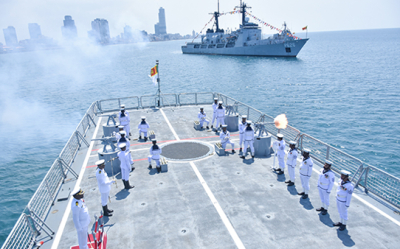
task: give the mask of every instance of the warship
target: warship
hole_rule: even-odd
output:
[[[219,18],[221,14],[219,11],[219,2],[218,4],[218,11],[213,13],[214,23],[215,29],[207,29],[206,34],[201,36],[201,42],[190,42],[181,47],[183,54],[199,54],[222,55],[253,56],[276,57],[296,57],[309,38],[303,39],[294,36],[285,23],[282,30],[266,39],[263,39],[261,29],[258,24],[250,22],[250,18],[245,16],[247,15],[253,16],[245,10],[249,7],[244,2],[239,5],[242,22],[237,30],[230,32],[226,32],[222,29],[219,28]]]
[[[279,129],[274,123],[274,118],[224,94],[212,92],[159,94],[99,100],[92,103],[58,157],[52,165],[4,243],[1,249],[54,248],[79,248],[71,210],[71,191],[79,185],[85,192],[84,200],[92,218],[88,233],[88,248],[270,248],[398,248],[400,241],[400,179],[362,161],[289,125]],[[255,147],[255,157],[239,158],[240,154],[220,148],[218,131],[199,128],[197,115],[201,106],[211,119],[213,98],[223,102],[226,109],[227,124],[231,131],[231,139],[238,150],[237,122],[243,114],[253,121],[256,132]],[[338,179],[343,168],[351,173],[351,180],[355,187],[351,204],[347,229],[341,232],[331,224],[340,218],[335,203],[336,199],[335,192],[330,195],[331,205],[327,216],[315,211],[321,205],[317,187],[318,173],[327,158],[333,162],[332,168]],[[294,140],[299,153],[306,148],[310,149],[314,165],[310,183],[309,198],[305,199],[298,195],[301,188],[300,180],[296,178],[294,187],[286,184],[287,174],[278,175],[271,169],[276,166],[274,150],[270,148],[278,133],[283,134],[286,141]],[[112,160],[118,151],[111,136],[118,125],[117,115],[122,104],[129,111],[131,130],[130,152],[135,163],[135,170],[130,173],[130,182],[136,187],[129,190],[124,189],[119,172],[119,162]],[[140,121],[144,115],[151,128],[148,134],[155,137],[162,148],[162,172],[148,168],[148,156],[151,142],[137,138],[134,128]],[[103,216],[96,176],[96,160],[107,159],[106,173],[117,181],[112,186],[108,206],[115,211],[112,217]]]

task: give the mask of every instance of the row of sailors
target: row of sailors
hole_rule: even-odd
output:
[[[127,137],[131,136],[130,129],[130,119],[129,112],[125,110],[125,105],[121,105],[121,109],[118,115],[119,120],[120,124],[119,129],[121,125],[122,127],[122,128],[126,133]],[[146,121],[146,117],[142,116],[141,118],[141,122],[138,125],[139,136],[139,140],[142,139],[142,132],[144,136],[144,140],[147,141],[148,139],[147,133],[149,128],[150,128],[149,124]]]
[[[340,218],[340,222],[334,223],[333,226],[339,226],[339,230],[341,231],[345,230],[348,218],[348,210],[351,200],[354,187],[350,180],[349,181],[350,172],[345,170],[341,170],[341,178],[339,179],[336,194],[336,203]],[[329,197],[335,182],[335,175],[331,169],[333,162],[326,160],[323,168],[320,170],[317,185],[321,202],[322,203],[320,208],[316,209],[316,211],[321,212],[322,215],[326,215],[330,204]],[[313,170],[313,161],[310,155],[311,150],[304,148],[302,154],[303,158],[299,168],[299,174],[303,190],[303,191],[297,195],[302,195],[302,199],[307,199],[310,187],[309,181]],[[295,181],[295,170],[297,163],[298,153],[296,147],[296,142],[291,141],[289,142],[290,148],[287,157],[286,164],[288,168],[289,180],[285,181],[289,186],[293,186]],[[274,170],[280,175],[284,174],[285,164],[284,160],[285,158],[285,149],[286,145],[282,134],[278,134],[274,146],[277,150],[276,153],[279,163],[279,168]]]
[[[87,208],[83,199],[85,193],[79,186],[71,192],[72,199],[71,208],[73,215],[73,220],[78,236],[79,248],[87,249],[87,232],[91,219]],[[108,201],[110,198],[109,194],[111,189],[111,186],[116,180],[110,180],[105,170],[104,169],[106,164],[105,160],[100,160],[96,162],[97,167],[96,172],[96,177],[101,198],[100,199],[104,216],[112,216],[113,210],[108,208]],[[118,153],[118,157],[121,163],[120,165],[121,169],[121,176],[124,188],[128,190],[135,187],[130,185],[129,180],[129,174],[131,171],[134,163],[129,149],[129,142],[127,139],[125,144],[120,140],[125,138],[125,131],[121,131],[118,147],[120,148],[120,152]],[[158,172],[161,172],[160,159],[162,151],[157,142],[154,138],[153,143],[149,150],[150,154],[148,157],[149,165],[149,169],[152,169],[151,160],[156,161],[156,167]]]

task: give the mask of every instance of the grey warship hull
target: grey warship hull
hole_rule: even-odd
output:
[[[234,47],[227,47],[222,44],[218,47],[219,43],[215,45],[217,46],[203,45],[200,43],[189,43],[182,47],[183,54],[197,54],[220,55],[245,56],[277,57],[296,57],[302,48],[309,39],[303,39],[301,40],[295,40],[278,44],[268,44],[248,46]]]

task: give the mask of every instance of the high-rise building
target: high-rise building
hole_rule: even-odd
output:
[[[159,21],[156,25],[155,23],[155,35],[162,35],[167,34],[166,27],[165,14],[165,10],[161,7],[159,10],[159,15],[158,13],[159,19]]]
[[[125,25],[124,30],[124,40],[127,41],[131,41],[133,38],[133,32],[131,27],[127,25]]]
[[[71,16],[67,16],[69,15],[65,16],[65,20],[63,20],[64,26],[61,27],[63,37],[65,38],[63,39],[75,39],[77,36],[77,29],[75,25],[75,23]]]
[[[41,38],[42,36],[41,30],[40,26],[36,23],[29,23],[28,26],[30,37],[30,39],[35,40],[37,40]]]
[[[195,37],[196,35],[195,31],[193,29],[192,33],[192,37]]]
[[[3,28],[3,32],[6,44],[9,47],[17,47],[18,45],[18,41],[15,29],[13,26],[9,26],[8,28],[4,29]]]
[[[104,19],[100,19],[98,18],[91,22],[92,30],[88,31],[88,36],[95,41],[102,44],[108,44],[110,40],[110,36],[109,27],[108,21]]]

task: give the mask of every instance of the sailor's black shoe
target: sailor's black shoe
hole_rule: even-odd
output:
[[[304,194],[302,197],[303,199],[307,199],[308,198],[308,194]]]
[[[142,138],[140,135],[138,139],[141,140]]]
[[[306,193],[302,192],[300,193],[297,194],[299,195],[304,195]]]
[[[327,210],[325,209],[323,210],[322,210],[321,214],[324,215],[328,214],[327,213]]]
[[[240,148],[239,152],[242,152],[242,148]]]
[[[150,164],[148,167],[148,169],[152,169],[152,165]]]
[[[333,223],[333,226],[340,226],[344,225],[340,222],[335,222],[337,223]]]
[[[233,154],[236,153],[234,149],[232,149],[232,152]]]
[[[339,231],[344,231],[346,229],[346,225],[341,224],[339,228]]]
[[[252,158],[254,159],[255,157],[253,154]]]
[[[213,125],[211,125],[211,129],[213,129]]]
[[[113,213],[115,211],[107,208],[109,207],[106,205],[106,209],[107,209],[109,213]]]
[[[240,156],[240,158],[245,159],[245,156]]]
[[[294,182],[291,182],[287,185],[289,186],[293,186],[294,184]]]
[[[160,173],[161,171],[161,167],[157,167],[157,172]]]
[[[206,126],[206,129],[209,129],[209,126]]]
[[[285,181],[285,183],[290,183],[291,181],[292,180],[289,180]]]
[[[144,137],[144,138],[145,143],[148,139],[147,137]]]
[[[280,175],[284,174],[284,171],[280,170],[279,169],[279,173],[276,174]]]
[[[320,211],[326,210],[322,207],[319,208],[315,210],[318,212],[322,212]]]
[[[107,206],[102,206],[103,210],[103,215],[106,216],[111,216],[114,214],[112,214],[107,210]]]

